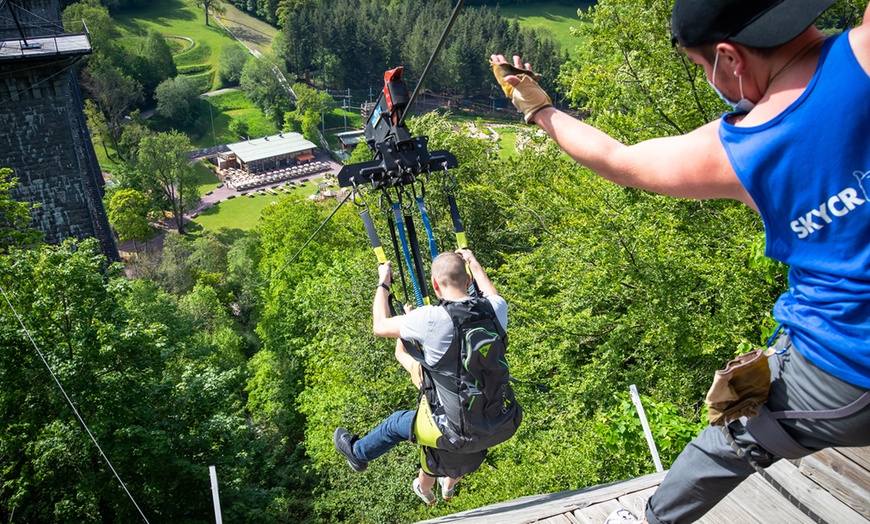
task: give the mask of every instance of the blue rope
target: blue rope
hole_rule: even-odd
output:
[[[396,228],[398,231],[404,254],[406,265],[411,278],[415,296],[418,307],[423,307],[423,302],[422,295],[418,281],[413,267],[411,261],[412,260],[406,237],[400,204],[397,202],[393,202],[392,205],[396,223]]]
[[[418,206],[426,232],[429,244],[431,258],[434,259],[438,254],[437,248],[427,211],[423,197],[421,196],[416,198]]]

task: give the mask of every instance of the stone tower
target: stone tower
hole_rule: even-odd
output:
[[[120,259],[102,201],[104,182],[86,125],[82,99],[75,73],[75,63],[92,50],[85,25],[76,33],[64,33],[58,0],[7,0],[0,3],[0,167],[11,167],[19,181],[11,196],[17,200],[42,204],[32,212],[36,227],[43,232],[48,243],[57,243],[67,238],[97,238],[105,255],[114,262]]]

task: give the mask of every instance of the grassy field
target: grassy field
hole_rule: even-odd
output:
[[[273,122],[269,120],[241,90],[234,90],[203,98],[203,105],[210,105],[206,116],[213,122],[202,136],[192,138],[193,148],[202,148],[237,142],[242,139],[229,131],[229,123],[234,119],[246,121],[248,128],[248,134],[249,138],[255,138],[277,134],[279,130]]]
[[[505,18],[518,20],[521,27],[530,29],[543,30],[550,32],[561,48],[572,54],[578,40],[571,33],[571,27],[578,27],[583,23],[578,15],[578,9],[585,11],[596,2],[582,0],[575,3],[577,7],[564,5],[555,1],[521,5],[502,5],[501,10]]]
[[[257,225],[262,210],[281,199],[303,199],[317,191],[317,185],[308,181],[303,187],[295,189],[293,194],[278,195],[251,193],[218,203],[203,212],[192,221],[205,230],[216,231],[220,229],[239,229],[247,231],[253,228]]]
[[[160,0],[138,9],[130,9],[113,16],[119,31],[123,37],[141,37],[146,35],[149,30],[155,30],[167,37],[171,47],[176,53],[174,59],[180,73],[189,76],[198,82],[203,92],[221,87],[217,73],[218,57],[221,47],[237,42],[213,20],[206,27],[205,22],[204,11],[180,0]]]
[[[225,13],[219,16],[221,22],[232,31],[235,36],[241,40],[250,49],[263,54],[267,53],[270,49],[271,42],[277,32],[276,28],[263,21],[253,17],[247,14],[228,3],[224,3]]]
[[[198,185],[201,194],[205,194],[206,192],[213,191],[221,182],[210,168],[207,166],[206,161],[201,161],[193,165],[198,179]]]

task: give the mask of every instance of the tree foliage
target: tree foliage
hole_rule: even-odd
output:
[[[142,99],[143,93],[141,84],[136,80],[111,63],[109,59],[97,56],[92,58],[85,72],[84,86],[106,117],[109,134],[112,140],[113,147],[117,150],[121,138],[123,118],[126,113],[133,109],[136,103]]]
[[[184,128],[194,121],[198,114],[199,105],[199,90],[196,81],[187,76],[179,75],[163,81],[156,87],[155,96],[157,103],[156,112],[179,128]]]
[[[137,47],[135,53],[128,57],[130,74],[139,81],[149,98],[161,83],[177,76],[177,69],[173,60],[172,53],[163,35],[153,30],[148,32],[141,46]]]
[[[223,0],[190,0],[192,5],[196,7],[202,7],[203,9],[205,20],[205,25],[209,26],[209,17],[211,13],[222,14],[225,12],[224,4]]]
[[[269,56],[264,56],[254,60],[250,60],[245,63],[240,78],[240,85],[251,100],[276,122],[280,123],[289,104],[289,95],[286,88],[282,83],[279,76],[283,77],[287,74],[281,63]]]
[[[192,149],[189,138],[176,131],[144,137],[140,145],[138,156],[137,169],[143,178],[144,186],[150,193],[160,209],[171,212],[178,233],[184,233],[184,213],[195,206],[200,200],[197,179],[193,166],[188,160],[186,153]]]
[[[6,253],[12,247],[23,248],[39,242],[42,238],[42,233],[31,226],[32,218],[30,214],[32,208],[39,206],[14,200],[10,193],[18,185],[18,179],[12,176],[14,172],[8,168],[0,168],[0,253]]]
[[[405,67],[406,80],[412,85],[420,78],[452,11],[452,3],[447,0],[379,2],[352,0],[337,0],[329,2],[285,2],[279,5],[281,29],[272,47],[286,63],[287,69],[307,81],[313,71],[319,84],[335,88],[363,88],[377,85],[386,69],[401,65]],[[536,65],[536,70],[544,74],[543,86],[553,91],[559,66],[567,57],[557,51],[555,43],[549,38],[529,30],[523,30],[503,18],[498,8],[481,7],[462,11],[447,41],[426,82],[426,89],[469,95],[497,95],[497,89],[489,79],[491,75],[487,59],[491,53],[520,54]]]
[[[4,521],[53,522],[134,522],[141,517],[66,404],[33,347],[38,347],[141,509],[152,522],[201,522],[212,513],[207,466],[215,465],[221,480],[221,496],[224,518],[240,522],[282,522],[291,499],[267,457],[273,453],[246,422],[241,393],[247,374],[238,337],[233,334],[224,303],[205,285],[178,302],[147,281],[118,278],[118,267],[108,267],[95,240],[81,243],[70,242],[0,256],[0,283],[29,334],[29,339],[5,302],[0,312],[0,372],[4,385],[0,392],[0,479],[0,516]]]
[[[132,240],[136,250],[136,241],[147,241],[155,232],[149,221],[150,206],[147,196],[133,189],[120,189],[113,194],[109,203],[107,213],[110,223],[122,242]]]
[[[240,46],[235,44],[226,44],[221,49],[219,56],[219,61],[218,72],[221,82],[225,85],[238,85],[240,81],[241,76],[244,66],[251,56],[247,51]]]

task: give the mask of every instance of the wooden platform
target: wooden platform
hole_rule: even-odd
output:
[[[786,489],[797,500],[830,524],[860,524],[870,522],[870,447],[828,449],[796,461],[782,460],[767,470],[768,474]],[[621,507],[628,508],[637,514],[664,478],[665,473],[657,473],[615,483],[553,494],[530,496],[425,521],[420,524],[440,524],[462,522],[481,524],[601,524],[610,513]],[[731,493],[698,522],[702,524],[759,524],[792,523],[809,524],[814,522],[757,472]]]
[[[54,36],[35,37],[27,39],[27,46],[23,40],[8,40],[0,41],[0,60],[31,59],[42,59],[48,57],[61,56],[65,57],[82,55],[92,53],[91,45],[87,34],[62,34]]]

